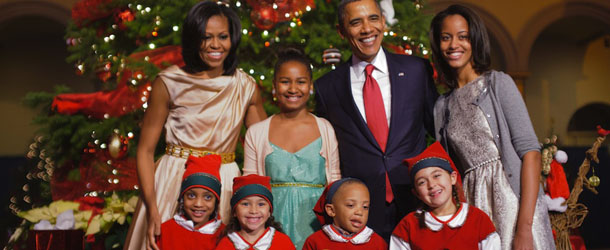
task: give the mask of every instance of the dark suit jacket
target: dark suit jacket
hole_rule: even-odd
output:
[[[316,114],[330,121],[335,130],[338,142],[342,176],[359,178],[368,186],[371,202],[368,225],[388,241],[393,227],[409,212],[414,210],[418,200],[412,195],[407,166],[402,163],[404,159],[416,156],[426,148],[426,129],[430,135],[434,136],[433,107],[438,95],[432,79],[432,69],[428,61],[419,57],[393,54],[385,51],[391,87],[391,114],[388,140],[384,154],[366,124],[354,101],[351,89],[350,71],[351,59],[315,81]],[[385,173],[387,169],[395,200],[389,207],[385,202]]]

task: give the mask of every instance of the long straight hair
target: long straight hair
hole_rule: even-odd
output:
[[[460,15],[468,22],[468,35],[472,50],[472,54],[473,68],[477,74],[481,74],[488,71],[491,63],[490,54],[490,47],[488,35],[486,28],[480,17],[472,10],[464,6],[455,4],[450,6],[446,9],[438,13],[433,19],[431,23],[429,35],[433,61],[438,73],[440,81],[445,83],[452,89],[457,88],[457,75],[456,70],[451,67],[443,57],[440,47],[440,43],[442,24],[446,17],[453,15]]]

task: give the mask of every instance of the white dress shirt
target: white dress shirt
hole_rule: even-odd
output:
[[[388,126],[390,125],[391,109],[391,90],[389,74],[386,57],[384,51],[380,47],[379,51],[371,63],[375,68],[372,74],[373,78],[377,81],[380,89],[384,105]],[[357,56],[352,56],[352,64],[350,67],[351,91],[356,105],[366,123],[366,117],[363,96],[363,87],[366,79],[365,68],[369,63],[361,60]]]

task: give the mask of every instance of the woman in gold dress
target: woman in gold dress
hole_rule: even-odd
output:
[[[176,209],[181,180],[186,159],[189,155],[202,156],[208,154],[220,154],[223,163],[220,170],[222,187],[219,211],[222,219],[228,219],[229,204],[233,178],[240,175],[234,152],[243,121],[248,126],[266,118],[261,98],[254,79],[238,68],[236,52],[241,36],[240,18],[230,8],[221,3],[207,1],[196,4],[188,13],[182,29],[182,55],[186,65],[182,68],[175,65],[163,70],[153,83],[153,89],[143,121],[137,152],[137,167],[141,190],[141,201],[136,209],[124,249],[159,249],[154,240],[160,233],[160,225],[171,217]],[[154,151],[162,130],[165,130],[166,152],[155,164],[154,160]]]

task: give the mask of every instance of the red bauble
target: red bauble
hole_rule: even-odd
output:
[[[101,70],[97,70],[96,73],[97,77],[103,82],[107,82],[112,76],[112,73],[109,71]]]
[[[261,6],[261,7],[257,9],[253,9],[251,12],[251,18],[257,28],[261,29],[266,30],[273,28],[278,19],[277,13],[270,4],[266,6]]]
[[[118,17],[124,22],[128,22],[133,21],[135,17],[134,16],[133,12],[129,9],[125,9],[125,10],[118,13]]]
[[[125,10],[120,10],[116,12],[115,11],[114,19],[115,23],[119,25],[118,26],[120,30],[124,30],[127,28],[125,24],[125,23],[133,21],[135,18],[134,13],[129,9],[123,9]]]
[[[274,0],[247,0],[248,5],[250,5],[253,9],[257,9],[261,7],[262,6],[271,5],[276,1]]]
[[[83,24],[103,18],[111,14],[111,8],[107,7],[112,0],[82,0],[84,1],[79,1],[74,4],[71,15],[76,25],[80,27]]]
[[[291,0],[276,0],[275,3],[277,7],[276,11],[278,15],[278,21],[282,22],[290,20],[294,15],[293,11],[297,11],[293,6],[293,1]],[[285,15],[289,13],[288,17]]]

